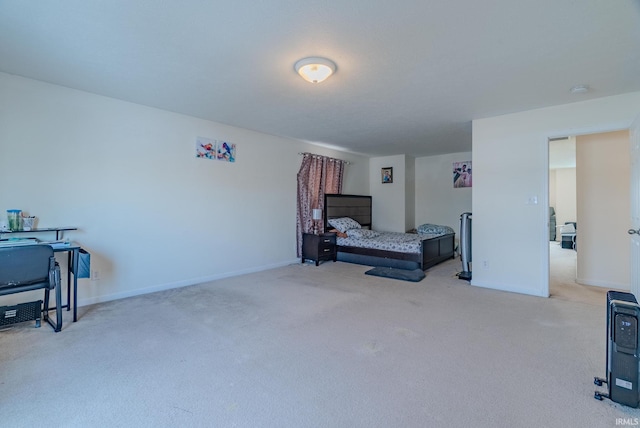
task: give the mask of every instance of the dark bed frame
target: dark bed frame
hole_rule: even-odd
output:
[[[395,252],[382,250],[343,246],[337,246],[338,260],[369,265],[408,268],[418,268],[425,270],[445,260],[454,258],[455,234],[451,233],[434,238],[422,240],[421,254]],[[355,220],[365,228],[371,229],[372,221],[372,197],[359,195],[325,194],[324,201],[324,230],[328,232],[331,228],[328,223],[329,218],[349,217]]]

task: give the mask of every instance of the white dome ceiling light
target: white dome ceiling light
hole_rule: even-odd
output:
[[[329,59],[317,57],[307,57],[296,62],[294,67],[296,71],[302,78],[311,83],[318,83],[322,82],[332,75],[336,70],[336,64]]]
[[[590,88],[588,85],[584,84],[580,84],[580,85],[573,86],[570,90],[571,93],[574,94],[582,94],[588,92],[589,92]]]

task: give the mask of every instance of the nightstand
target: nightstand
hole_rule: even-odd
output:
[[[304,263],[306,259],[313,260],[315,261],[316,266],[318,266],[320,261],[337,260],[336,235],[335,233],[323,233],[318,235],[306,233],[303,233],[302,253],[301,262]]]

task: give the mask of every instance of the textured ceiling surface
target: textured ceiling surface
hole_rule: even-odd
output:
[[[366,0],[261,0],[245,1],[163,0],[58,0],[38,1],[0,0],[0,71],[253,130],[372,156],[403,154],[422,156],[471,150],[471,120],[640,90],[640,0],[543,0],[524,2],[501,0],[472,1],[416,0],[389,2]],[[337,63],[337,73],[322,84],[309,84],[294,73],[294,62],[308,56],[324,56]],[[571,94],[568,89],[577,84],[588,84],[592,89],[584,94]]]

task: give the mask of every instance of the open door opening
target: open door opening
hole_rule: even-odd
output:
[[[555,145],[570,146],[571,139],[549,142],[550,175],[549,180],[549,206],[555,205],[558,248],[553,247],[554,243],[550,241],[550,268],[549,291],[551,296],[572,300],[601,302],[607,290],[630,291],[630,255],[628,238],[621,226],[629,223],[631,209],[630,204],[631,163],[629,159],[629,134],[627,130],[575,136],[575,166],[567,165],[563,168],[553,170]],[[572,249],[575,262],[574,271],[568,270],[572,253],[567,249]],[[564,230],[567,223],[572,223],[575,230]],[[564,257],[564,264],[554,257]],[[571,193],[571,186],[575,186],[575,193]],[[558,264],[565,270],[558,271]],[[569,276],[575,272],[573,281]]]
[[[581,297],[576,289],[577,263],[577,214],[576,191],[576,136],[567,136],[549,140],[549,242],[550,276],[549,291],[551,296],[561,298],[575,300]]]

